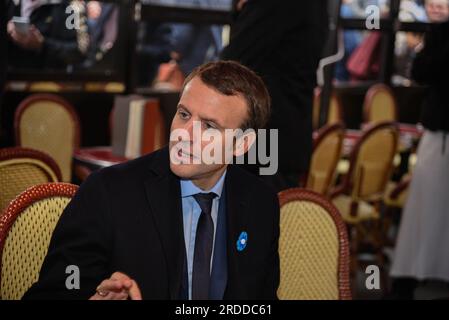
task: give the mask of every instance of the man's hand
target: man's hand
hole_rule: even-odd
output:
[[[14,42],[21,47],[28,50],[40,51],[43,45],[44,39],[43,35],[40,32],[34,25],[31,25],[29,31],[25,34],[18,32],[13,22],[9,21],[7,26],[7,30],[9,35]]]
[[[96,290],[96,294],[92,296],[89,300],[126,300],[129,298],[132,300],[142,300],[141,292],[136,282],[125,274],[119,272],[115,272],[110,278],[105,280],[98,286]]]

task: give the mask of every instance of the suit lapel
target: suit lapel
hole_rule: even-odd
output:
[[[156,166],[151,169],[156,175],[150,178],[145,181],[145,186],[147,198],[159,235],[165,255],[167,266],[169,285],[170,299],[179,299],[182,276],[183,261],[185,253],[185,249],[183,235],[183,226],[181,197],[179,181],[170,171],[168,165],[168,158],[162,159],[158,162],[159,167]]]
[[[237,241],[241,233],[247,230],[248,224],[248,218],[247,209],[245,201],[248,190],[245,186],[244,181],[242,181],[230,165],[226,178],[226,190],[227,202],[226,206],[227,212],[227,240],[228,262],[228,283],[226,291],[226,298],[235,299],[245,299],[248,295],[241,277],[244,266],[239,258],[241,254],[237,249]]]

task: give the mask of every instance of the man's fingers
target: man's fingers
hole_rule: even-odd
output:
[[[97,288],[97,293],[91,297],[91,300],[125,300],[129,297],[133,300],[142,300],[142,296],[139,288],[136,282],[128,276],[120,272],[116,272],[110,276],[111,278],[103,281]]]
[[[128,276],[127,275],[120,272],[115,272],[115,273],[111,275],[111,279],[118,281],[120,281],[126,289],[130,289],[131,288],[133,284],[133,280]]]
[[[136,282],[128,276],[127,275],[120,272],[115,272],[111,277],[111,279],[114,279],[122,282],[124,286],[128,291],[129,293],[129,297],[133,300],[142,300],[142,296],[140,290],[140,289]]]
[[[133,279],[132,281],[132,285],[129,290],[129,297],[133,300],[142,300],[142,296],[140,290],[140,289],[137,284]]]
[[[110,278],[116,280],[131,280],[131,278],[125,274],[120,272],[114,272],[111,276]]]
[[[14,23],[10,20],[7,25],[7,30],[8,34],[11,34],[14,30],[15,32],[15,27]]]
[[[123,290],[124,291],[116,292],[110,291],[105,294],[106,295],[101,295],[97,292],[95,295],[90,298],[90,300],[127,300],[128,296],[128,295],[127,291]]]
[[[97,292],[99,291],[103,292],[116,291],[114,292],[120,291],[124,288],[122,281],[107,279],[108,280],[104,280],[97,288]]]

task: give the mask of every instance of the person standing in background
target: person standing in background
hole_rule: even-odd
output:
[[[425,130],[417,152],[417,163],[413,172],[413,177],[407,202],[404,208],[391,273],[393,280],[391,297],[398,299],[413,299],[415,290],[422,280],[434,280],[443,281],[449,289],[449,252],[446,245],[449,241],[449,217],[448,213],[449,201],[447,194],[449,187],[449,97],[447,93],[449,69],[449,4],[449,0],[431,0],[426,2],[426,8],[430,20],[436,22],[430,26],[430,30],[425,36],[423,49],[417,53],[412,70],[412,76],[419,83],[430,86],[422,111],[421,120]],[[440,5],[441,10],[435,10],[435,5]]]
[[[231,26],[230,44],[222,52],[222,59],[238,61],[258,73],[264,80],[268,88],[272,101],[272,113],[268,128],[273,129],[279,129],[279,171],[277,175],[270,178],[270,184],[277,190],[297,186],[300,175],[305,173],[308,169],[312,150],[312,111],[313,91],[316,85],[316,72],[326,38],[328,27],[327,0],[303,1],[287,0],[280,2],[272,0],[263,1],[253,0],[244,0],[237,3],[237,10],[234,22]]]

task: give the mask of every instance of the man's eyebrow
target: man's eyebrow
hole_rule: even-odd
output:
[[[210,118],[200,117],[201,121],[207,122],[211,122],[218,126],[220,128],[224,128],[224,126],[216,119]],[[184,109],[191,114],[190,110],[183,104],[181,103],[180,102],[177,106],[178,111],[180,108]]]
[[[211,122],[218,126],[220,128],[224,128],[224,126],[220,124],[218,120],[211,118],[206,118],[200,117],[202,121]]]
[[[177,107],[178,111],[181,107],[182,108],[189,112],[190,113],[189,109],[184,105],[180,103],[177,105]]]

